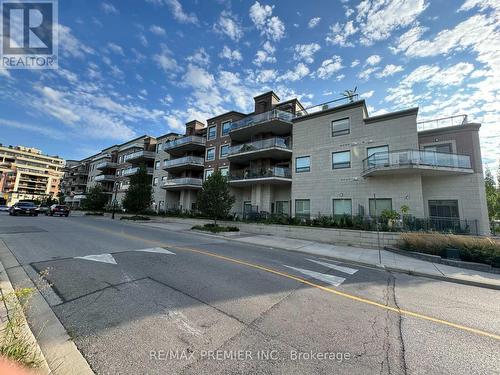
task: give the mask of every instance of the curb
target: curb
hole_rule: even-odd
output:
[[[26,314],[32,331],[37,332],[37,342],[46,361],[50,374],[61,375],[71,374],[80,375],[89,375],[94,373],[85,359],[67,333],[64,327],[36,286],[4,242],[0,238],[0,261],[5,269],[4,274],[11,284],[20,287],[32,288],[36,291],[31,298],[31,307]]]

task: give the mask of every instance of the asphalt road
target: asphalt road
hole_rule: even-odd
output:
[[[472,374],[500,374],[500,340],[487,334],[500,335],[500,295],[498,291],[449,283],[347,264],[305,254],[255,246],[188,231],[182,226],[169,230],[97,217],[11,217],[0,213],[0,240],[4,242],[31,276],[35,271],[47,273],[53,289],[43,292],[46,299],[94,371],[99,374]]]

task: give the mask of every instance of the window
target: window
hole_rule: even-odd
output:
[[[167,165],[168,161],[168,159],[164,159],[163,164],[165,167]]]
[[[370,216],[374,217],[376,216],[380,216],[383,211],[386,210],[392,211],[392,199],[380,198],[374,199],[376,198],[372,198],[370,199],[369,200],[369,212]]]
[[[222,145],[220,148],[220,158],[224,158],[225,157],[228,155],[230,146],[227,143],[226,145]]]
[[[296,173],[307,172],[311,171],[310,170],[310,158],[309,156],[305,156],[303,157],[298,157],[297,156],[295,165],[296,171]]]
[[[159,169],[160,165],[160,161],[155,161],[155,168],[154,166],[155,170]]]
[[[345,118],[338,120],[332,121],[332,135],[333,137],[338,136],[345,135],[350,133],[350,122],[349,118]]]
[[[162,183],[165,183],[166,179],[167,181],[167,176],[163,176],[161,179]]]
[[[289,209],[289,201],[276,201],[275,206],[275,213],[277,214],[284,215],[288,215],[290,214]]]
[[[153,186],[157,186],[158,182],[158,177],[155,177],[153,180]]]
[[[332,153],[332,167],[333,169],[337,169],[350,168],[351,166],[351,152],[349,151],[345,151],[341,152],[336,152]]]
[[[352,214],[352,200],[350,199],[333,199],[333,214],[334,216],[341,215],[347,215],[351,216]]]
[[[206,179],[211,176],[214,172],[214,170],[212,169],[209,169],[205,170],[205,179]]]
[[[120,172],[122,171],[118,170],[116,172],[117,177],[118,176],[120,176]]]
[[[450,143],[446,143],[444,144],[434,145],[424,146],[424,150],[427,151],[432,151],[442,153],[452,153],[452,144]]]
[[[381,166],[389,164],[389,148],[387,145],[383,146],[382,146],[367,148],[367,150],[368,166],[373,167],[377,166]]]
[[[459,218],[458,200],[429,200],[429,209],[430,217],[458,218]]]
[[[219,168],[219,170],[222,176],[228,176],[229,172],[229,167],[221,167],[223,168]]]
[[[309,218],[310,216],[310,200],[304,200],[295,200],[295,216],[299,218]]]
[[[210,140],[215,139],[216,137],[216,126],[210,126],[208,129],[207,135],[207,139]]]
[[[215,160],[215,148],[208,148],[206,152],[206,159],[207,161],[211,161]]]
[[[231,121],[227,121],[222,123],[222,136],[228,135],[231,129]]]
[[[158,143],[157,145],[157,149],[156,150],[158,154],[160,152],[162,147],[162,143]]]

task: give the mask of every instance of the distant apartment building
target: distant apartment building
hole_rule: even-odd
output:
[[[0,144],[0,198],[8,205],[12,205],[23,200],[43,200],[49,197],[57,198],[60,187],[60,181],[64,173],[64,160],[56,156],[45,155],[38,149],[22,146],[4,146]]]
[[[87,184],[91,160],[92,157],[80,161],[72,160],[66,160],[63,177],[61,181],[61,191],[64,195],[64,203],[69,206],[74,207],[80,207],[82,200],[85,199],[85,195]]]

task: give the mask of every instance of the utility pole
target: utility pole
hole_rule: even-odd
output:
[[[112,220],[116,219],[115,218],[116,202],[117,204],[116,197],[117,199],[118,184],[119,183],[115,182],[114,187],[114,196],[112,204]]]
[[[379,264],[381,264],[381,257],[380,238],[379,221],[377,207],[377,202],[376,195],[374,192],[374,204],[376,224],[377,232],[378,251],[379,259]]]

